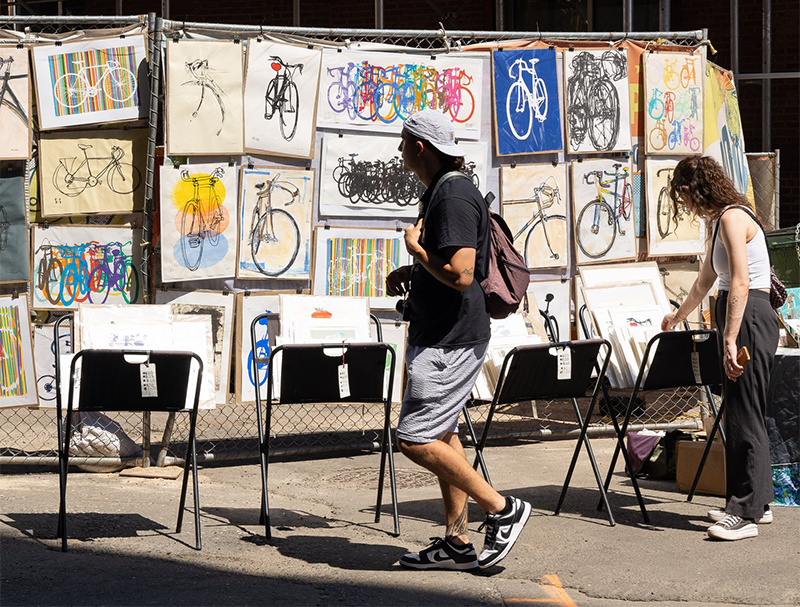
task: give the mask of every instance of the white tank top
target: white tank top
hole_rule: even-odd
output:
[[[750,289],[769,289],[771,284],[770,277],[770,262],[766,239],[763,229],[759,228],[758,232],[746,245],[746,253],[749,273]],[[712,266],[719,278],[719,290],[730,290],[731,280],[729,262],[726,248],[719,235],[719,219],[714,232],[716,236],[712,253]],[[752,212],[740,205],[734,205],[744,210],[752,217]]]

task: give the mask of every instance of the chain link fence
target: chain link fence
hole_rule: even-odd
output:
[[[302,44],[391,50],[401,46],[404,50],[444,53],[477,45],[507,40],[563,41],[566,46],[583,42],[610,43],[626,39],[657,41],[681,45],[704,44],[706,31],[630,33],[549,33],[323,29],[309,28],[242,26],[164,21],[137,17],[105,19],[35,18],[0,19],[0,45],[6,38],[15,44],[23,34],[26,40],[49,40],[82,32],[117,35],[119,29],[138,24],[149,31],[152,104],[150,119],[151,145],[148,156],[148,200],[152,200],[152,182],[156,142],[163,139],[163,132],[155,130],[163,119],[163,92],[161,50],[166,37],[267,38]],[[76,429],[76,437],[95,437],[94,449],[73,438],[73,464],[103,466],[149,464],[148,454],[157,455],[157,464],[178,463],[186,456],[189,421],[186,415],[178,414],[173,421],[169,414],[114,413],[114,420],[83,419]],[[274,407],[272,425],[274,454],[306,454],[378,448],[383,419],[383,406],[289,405]],[[237,404],[232,397],[227,405],[200,412],[197,425],[199,461],[232,460],[258,457],[258,447],[255,405]],[[57,465],[56,411],[49,409],[0,409],[0,464]],[[538,401],[498,407],[493,421],[491,439],[538,439],[550,437],[577,438],[579,427],[571,401]],[[706,404],[701,389],[682,389],[674,391],[645,393],[637,403],[634,427],[699,429]],[[612,391],[611,403],[600,402],[589,429],[591,434],[614,434],[609,413],[618,412],[628,403],[629,391]],[[475,403],[469,410],[476,431],[480,436],[488,411],[488,403]],[[582,415],[586,414],[588,398],[580,401]],[[122,457],[105,457],[105,451],[121,453]],[[393,407],[393,424],[397,421],[399,406]],[[96,447],[97,440],[106,441],[106,449]],[[166,430],[170,443],[160,444]],[[123,431],[129,441],[119,439]],[[146,217],[145,228],[151,227]]]
[[[745,153],[747,159],[757,210],[764,226],[767,231],[779,229],[780,219],[779,188],[780,159],[779,151],[771,152]]]

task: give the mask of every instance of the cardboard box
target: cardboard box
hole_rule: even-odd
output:
[[[726,485],[724,449],[720,441],[715,441],[711,448],[696,489],[696,493],[700,493],[718,496],[725,496]],[[686,491],[690,490],[706,445],[706,441],[681,440],[677,442],[676,484],[678,489]]]

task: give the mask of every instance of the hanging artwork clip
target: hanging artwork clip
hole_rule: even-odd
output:
[[[254,167],[254,163],[251,157],[248,156],[247,168],[249,169],[253,169]]]
[[[55,40],[55,46],[58,47],[62,46],[62,42],[61,40],[57,40],[56,42]]]
[[[18,287],[15,287],[12,294],[12,300],[15,300],[19,298],[19,292],[17,288]]]

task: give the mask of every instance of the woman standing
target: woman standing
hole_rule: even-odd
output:
[[[692,157],[682,160],[676,167],[669,187],[675,213],[681,204],[693,214],[706,220],[711,235],[705,263],[685,300],[677,312],[666,315],[662,322],[662,330],[671,330],[686,318],[699,304],[719,276],[719,291],[716,303],[716,319],[725,376],[725,412],[723,420],[726,430],[726,503],[724,509],[711,509],[708,514],[714,523],[707,531],[709,537],[721,540],[737,540],[758,535],[758,524],[770,523],[773,515],[768,506],[773,497],[770,455],[764,420],[770,373],[778,343],[778,323],[769,301],[770,281],[770,266],[765,236],[748,205],[746,198],[736,190],[718,163],[710,157]],[[737,361],[737,351],[745,346],[752,358],[744,368]]]

